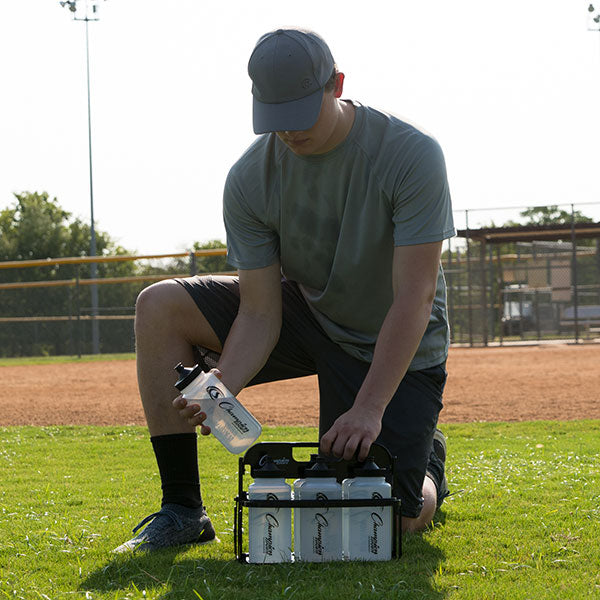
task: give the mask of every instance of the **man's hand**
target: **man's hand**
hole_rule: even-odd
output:
[[[325,453],[348,460],[353,458],[358,449],[358,460],[363,461],[367,458],[371,445],[377,438],[381,430],[381,423],[382,415],[378,410],[361,408],[355,406],[337,418],[333,425],[323,436],[320,443],[321,450]]]
[[[178,411],[181,418],[186,420],[191,425],[196,426],[200,426],[201,435],[209,435],[211,431],[210,427],[203,425],[203,423],[207,416],[201,409],[201,405],[198,404],[197,401],[188,401],[180,395],[173,400],[173,405]]]
[[[203,425],[203,423],[207,417],[206,413],[202,412],[200,404],[194,400],[189,401],[180,395],[172,401],[174,408],[178,410],[180,417],[186,420],[190,425],[197,426],[201,426],[201,435],[208,435],[212,432],[210,426]],[[222,379],[222,373],[217,369],[211,369],[210,373],[215,375],[220,379]]]

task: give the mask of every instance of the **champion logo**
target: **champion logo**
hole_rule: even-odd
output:
[[[216,400],[217,400],[224,395],[223,394],[219,388],[215,386],[208,386],[206,389],[207,392],[211,398],[211,399]]]
[[[328,498],[325,494],[321,492],[317,492],[316,496],[316,500],[320,501],[327,500],[328,500]],[[324,512],[327,513],[329,512],[329,508],[327,507],[326,506]]]
[[[330,525],[324,515],[320,513],[316,513],[314,518],[316,523],[316,534],[313,538],[313,552],[321,557],[324,553],[325,549],[323,543],[323,528],[326,528]]]
[[[230,415],[231,421],[232,426],[236,428],[240,433],[244,434],[249,432],[249,426],[237,416],[234,411],[234,404],[228,401],[224,400],[219,403],[219,407]],[[215,398],[211,395],[215,401],[218,397]],[[220,392],[218,388],[213,388]]]
[[[286,465],[289,463],[289,459],[284,457],[282,458],[276,458],[271,461],[275,463],[275,464],[280,465]],[[262,455],[258,462],[258,465],[262,467],[265,463],[269,455]]]
[[[265,514],[266,528],[266,534],[263,538],[263,551],[267,556],[272,556],[274,548],[273,537],[273,529],[279,527],[279,522],[275,516],[270,513]]]
[[[301,83],[301,87],[304,89],[307,89],[311,87],[312,85],[312,80],[309,78],[304,78]]]

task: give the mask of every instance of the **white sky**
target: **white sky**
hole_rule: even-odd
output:
[[[96,226],[129,250],[142,253],[170,253],[190,248],[193,242],[225,237],[221,216],[222,187],[229,167],[252,141],[250,81],[246,72],[247,60],[259,35],[288,24],[313,28],[326,39],[346,79],[344,96],[387,111],[419,124],[436,137],[444,148],[455,209],[600,201],[600,32],[588,31],[588,0],[506,0],[502,2],[427,0],[315,1],[225,0],[109,0],[100,6],[100,22],[90,23],[94,200]],[[85,23],[72,21],[71,14],[55,0],[0,0],[0,210],[12,204],[14,191],[46,191],[75,215],[89,222],[89,190],[85,53]],[[469,223],[503,221],[514,213],[474,213]],[[578,208],[600,221],[600,205]]]

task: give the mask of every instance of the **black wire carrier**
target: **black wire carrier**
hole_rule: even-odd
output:
[[[310,466],[310,461],[300,461],[295,459],[293,455],[294,448],[314,448],[318,453],[319,442],[263,442],[252,445],[239,460],[238,485],[238,494],[235,498],[234,523],[234,544],[236,559],[243,564],[248,562],[248,553],[243,551],[243,508],[306,508],[341,507],[393,506],[392,558],[400,558],[402,554],[400,501],[397,497],[374,499],[310,500],[249,500],[243,482],[246,466],[250,466],[250,472],[253,479],[256,470],[260,469],[261,463],[266,455],[281,469],[283,479],[295,479],[303,477],[305,469]],[[380,468],[388,483],[393,486],[395,463],[392,456],[384,446],[374,443],[371,447],[369,454]],[[340,483],[352,473],[352,469],[363,464],[356,460],[347,460],[331,458],[330,467],[335,470],[337,481]]]

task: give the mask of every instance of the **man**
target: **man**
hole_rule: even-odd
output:
[[[389,115],[341,98],[344,81],[325,42],[313,32],[289,29],[267,33],[257,43],[247,67],[252,80],[254,132],[262,134],[231,169],[224,188],[224,211],[229,263],[238,268],[239,278],[196,277],[158,283],[141,292],[137,305],[136,328],[139,387],[162,482],[162,509],[140,523],[148,526],[116,550],[157,548],[185,543],[205,543],[216,537],[200,496],[195,427],[209,435],[201,409],[179,397],[172,404],[175,363],[202,360],[206,369],[216,365],[224,384],[236,395],[247,385],[317,373],[320,382],[320,444],[322,452],[345,458],[366,458],[371,444],[377,439],[398,459],[395,492],[401,499],[404,531],[426,528],[447,492],[444,473],[445,440],[436,427],[446,375],[445,366],[449,339],[445,305],[445,286],[440,264],[441,241],[455,234],[443,155],[436,141],[416,128]]]

